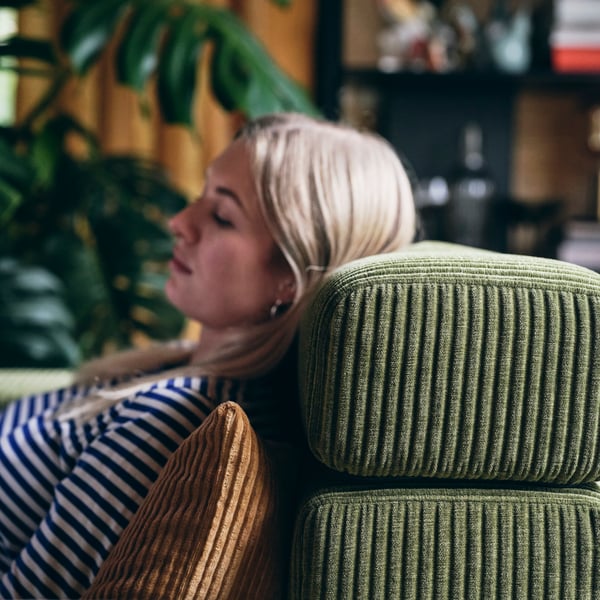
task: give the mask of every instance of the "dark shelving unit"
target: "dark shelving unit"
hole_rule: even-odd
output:
[[[581,73],[559,73],[549,70],[535,70],[518,75],[493,71],[455,71],[443,73],[399,71],[395,72],[385,72],[375,69],[350,69],[341,67],[339,78],[341,82],[369,85],[384,90],[399,88],[417,88],[421,90],[443,90],[452,87],[461,87],[475,93],[487,88],[509,88],[516,91],[539,89],[548,92],[570,92],[574,91],[600,93],[600,75]]]
[[[498,198],[510,199],[511,161],[514,145],[514,131],[517,101],[523,92],[534,91],[549,94],[575,94],[583,107],[600,101],[600,74],[570,73],[556,73],[550,68],[548,56],[528,73],[517,75],[494,71],[457,71],[446,73],[416,72],[383,72],[376,69],[357,69],[345,67],[342,60],[343,34],[343,0],[320,0],[316,63],[316,97],[319,108],[327,118],[338,120],[341,116],[340,93],[344,86],[351,85],[370,88],[378,98],[376,125],[378,132],[388,139],[408,162],[418,179],[449,174],[454,166],[460,132],[469,121],[477,121],[484,133],[483,149],[492,175],[497,183]]]

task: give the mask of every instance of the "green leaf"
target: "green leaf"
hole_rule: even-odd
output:
[[[47,121],[44,126],[31,142],[31,160],[36,171],[37,178],[41,184],[46,186],[52,183],[57,176],[58,169],[63,166],[66,155],[65,144],[68,135],[74,133],[85,141],[89,154],[94,155],[99,152],[99,144],[94,134],[69,115],[59,114],[58,116]]]
[[[161,115],[167,123],[181,124],[188,127],[193,125],[193,103],[198,83],[197,75],[200,53],[208,36],[215,41],[215,62],[211,67],[212,88],[218,100],[226,110],[239,110],[250,117],[274,111],[291,110],[313,114],[318,112],[304,90],[277,67],[265,49],[230,10],[199,3],[186,2],[182,0],[160,0],[152,2],[140,0],[95,0],[81,3],[72,11],[61,32],[62,46],[70,57],[75,70],[82,74],[97,58],[111,37],[124,10],[133,6],[133,14],[125,24],[115,60],[118,79],[139,92],[143,90],[154,72],[158,72],[157,93]],[[280,0],[276,3],[283,7],[290,2]]]
[[[81,361],[81,354],[77,345],[73,338],[65,330],[43,329],[37,328],[19,328],[12,331],[3,332],[4,337],[0,340],[0,365],[5,368],[21,368],[25,367],[40,368],[69,368],[77,366]]]
[[[214,94],[217,100],[225,110],[232,111],[242,107],[240,100],[243,96],[248,83],[248,76],[241,70],[234,55],[235,51],[232,45],[222,42],[215,45],[211,66],[211,86]]]
[[[163,168],[153,161],[129,156],[114,156],[105,158],[102,162],[102,166],[108,177],[120,186],[123,192],[130,196],[132,206],[145,213],[150,213],[152,206],[165,215],[171,215],[183,209],[187,203],[185,196],[173,187],[168,180]]]
[[[32,184],[33,176],[34,172],[32,166],[27,157],[17,155],[9,143],[4,139],[0,137],[0,227],[5,226],[22,203],[24,198],[25,193],[29,191]]]
[[[36,327],[62,327],[70,331],[74,325],[73,317],[59,298],[50,296],[40,295],[22,299],[22,298],[8,306],[4,305],[0,303],[0,328],[8,324],[13,326],[26,325]]]
[[[33,168],[28,158],[17,154],[7,141],[0,137],[0,180],[4,180],[13,186],[21,190],[26,190],[31,185],[34,172]]]
[[[238,109],[251,118],[270,112],[283,111],[296,111],[311,114],[317,114],[317,110],[303,89],[288,77],[278,68],[262,45],[230,11],[204,5],[197,5],[194,10],[210,25],[211,36],[216,44],[215,59],[218,63],[211,66],[211,84],[217,98],[223,105],[226,110]]]
[[[21,265],[12,259],[4,258],[0,260],[0,298],[5,297],[6,294],[20,298],[26,295],[60,295],[63,291],[63,287],[59,279],[47,270],[39,267]]]
[[[21,265],[15,259],[0,259],[0,365],[7,367],[71,367],[80,361],[80,352],[72,336],[73,318],[64,301],[63,289],[58,279],[43,268]]]
[[[273,4],[277,5],[284,8],[291,6],[292,2],[292,0],[271,0]]]
[[[23,195],[7,182],[0,179],[0,227],[2,227],[11,217],[23,200]]]
[[[94,0],[89,2],[85,2],[72,9],[60,31],[60,45],[67,54],[76,73],[83,75],[99,57],[114,32],[118,21],[130,4],[127,0]]]
[[[111,293],[101,263],[102,257],[95,247],[87,245],[72,232],[62,234],[57,233],[47,240],[42,249],[46,262],[46,266],[59,276],[65,283],[65,299],[75,318],[75,335],[84,356],[89,357],[101,353],[107,341],[114,338],[118,318],[112,308]]]
[[[118,48],[116,57],[117,77],[120,82],[131,87],[139,92],[143,90],[149,78],[156,69],[158,62],[158,53],[161,34],[168,23],[167,19],[171,2],[157,1],[137,6],[128,23],[121,42]]]
[[[85,356],[98,355],[109,345],[114,348],[132,345],[135,332],[144,332],[152,338],[177,337],[183,325],[183,317],[172,307],[160,319],[156,319],[154,306],[160,307],[166,303],[163,290],[166,274],[166,261],[172,254],[173,239],[165,227],[165,214],[172,210],[178,210],[187,204],[185,198],[168,186],[164,171],[152,162],[131,157],[109,157],[71,166],[81,174],[65,170],[66,163],[62,163],[56,177],[57,187],[56,194],[61,193],[60,202],[68,195],[77,198],[77,205],[73,205],[74,220],[66,219],[60,223],[78,222],[77,228],[70,232],[55,230],[54,235],[41,245],[39,252],[45,264],[65,282],[67,302],[76,318],[77,339]],[[70,182],[68,193],[61,181],[66,180]]]
[[[120,206],[117,214],[103,219],[93,219],[91,223],[98,247],[104,258],[108,258],[106,269],[110,263],[111,277],[124,276],[134,279],[142,268],[142,264],[144,260],[163,261],[169,259],[172,253],[173,240],[163,227],[146,219],[143,215],[124,206]],[[120,261],[116,259],[118,255],[122,257]]]
[[[9,56],[17,58],[27,58],[36,59],[54,65],[57,63],[57,57],[51,42],[41,39],[32,38],[21,36],[13,36],[0,42],[0,56]]]
[[[167,123],[191,126],[193,122],[193,102],[196,90],[198,63],[203,44],[207,36],[207,28],[205,23],[198,18],[198,12],[192,7],[188,7],[176,19],[171,27],[161,54],[158,71],[158,97],[162,115]]]
[[[264,114],[286,110],[286,106],[274,92],[270,82],[263,72],[259,71],[252,72],[252,68],[247,63],[248,54],[244,55],[237,46],[224,39],[218,47],[214,60],[211,82],[216,96],[225,108],[224,101],[242,111],[251,118]]]
[[[183,316],[180,311],[175,308],[163,297],[149,299],[142,296],[138,296],[135,306],[132,308],[131,317],[137,328],[145,333],[153,339],[162,340],[172,339],[174,330],[181,332],[185,321]]]

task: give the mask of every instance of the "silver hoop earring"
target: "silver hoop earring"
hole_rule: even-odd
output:
[[[282,300],[278,299],[277,298],[272,306],[271,305],[270,312],[270,318],[273,319],[277,317],[282,311],[283,304]]]

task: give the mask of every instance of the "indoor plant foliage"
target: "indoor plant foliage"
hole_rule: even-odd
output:
[[[169,182],[160,167],[136,156],[104,156],[95,137],[71,116],[57,111],[59,93],[71,78],[84,76],[109,45],[116,45],[115,72],[119,82],[138,91],[143,100],[149,88],[156,89],[158,110],[163,121],[193,128],[193,103],[197,88],[197,64],[204,52],[210,53],[207,63],[213,95],[226,110],[238,111],[249,117],[280,110],[315,112],[304,91],[277,68],[264,49],[232,12],[222,8],[177,0],[83,0],[70,2],[71,8],[55,40],[33,39],[16,36],[0,43],[0,61],[9,57],[29,59],[27,66],[1,65],[16,70],[20,76],[43,76],[48,82],[45,94],[18,124],[0,129],[0,366],[72,366],[81,360],[111,348],[131,345],[141,333],[152,339],[167,339],[179,334],[184,320],[164,299],[163,288],[173,241],[165,228],[165,217],[184,207],[185,199]],[[36,2],[24,0],[0,1],[0,6],[20,9]],[[77,152],[72,152],[74,137],[78,139]]]

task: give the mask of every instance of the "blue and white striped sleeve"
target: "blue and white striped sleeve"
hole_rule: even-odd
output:
[[[163,385],[154,387],[117,404],[83,426],[68,420],[60,422],[64,458],[68,474],[56,485],[50,508],[30,539],[0,578],[0,598],[33,598],[79,597],[90,585],[101,564],[142,501],[167,459],[188,435],[201,424],[215,405],[195,385],[187,386],[183,381],[171,380]]]
[[[112,385],[119,380],[115,379],[97,383],[92,386],[85,384],[74,384],[68,387],[29,395],[16,399],[8,404],[0,410],[0,437],[9,433],[32,418],[40,415],[48,409],[54,409],[65,403],[90,394],[100,389],[106,385]]]

